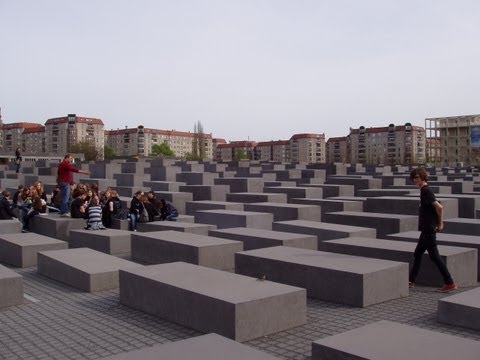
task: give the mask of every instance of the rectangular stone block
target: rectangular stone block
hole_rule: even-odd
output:
[[[153,221],[155,222],[141,223],[137,223],[137,228],[138,232],[150,232],[165,231],[170,230],[199,235],[203,235],[207,236],[209,231],[217,229],[215,225],[203,224],[190,223],[186,222],[172,221]]]
[[[195,222],[198,223],[216,225],[218,229],[238,227],[243,227],[272,230],[273,214],[269,213],[264,213],[230,210],[202,210],[195,213]]]
[[[415,359],[449,360],[461,358],[463,360],[477,360],[480,353],[480,342],[473,340],[437,332],[403,324],[382,320],[356,329],[314,341],[312,345],[312,360],[337,359],[387,359],[392,360]]]
[[[220,178],[214,179],[214,185],[229,185],[230,189],[229,193],[250,192],[259,193],[263,192],[264,183],[264,179],[260,178],[251,178],[241,177],[229,178],[223,177],[225,178]]]
[[[22,225],[22,224],[19,220],[15,219],[10,219],[12,220],[0,220],[1,232],[4,234],[17,234],[21,233]]]
[[[386,234],[396,233],[406,231],[416,230],[418,227],[418,216],[397,214],[362,212],[343,211],[341,212],[326,213],[322,215],[322,221],[330,223],[364,227],[376,229],[376,233],[380,238]]]
[[[194,201],[208,200],[217,201],[226,201],[226,196],[229,191],[229,186],[225,185],[187,185],[179,187],[179,191],[184,192],[191,193]]]
[[[127,230],[108,229],[95,231],[91,230],[86,230],[74,230],[70,231],[69,244],[71,248],[79,248],[84,247],[96,250],[105,253],[113,255],[128,254],[131,252],[131,232]]]
[[[331,176],[331,175],[327,177],[326,184],[349,185],[354,185],[354,195],[357,196],[359,191],[365,189],[382,189],[382,179],[376,179],[369,177],[362,177],[340,176]]]
[[[214,178],[218,178],[218,174],[214,173],[202,172],[181,172],[176,175],[176,179],[177,181],[186,183],[186,185],[214,185]]]
[[[248,276],[259,277],[265,276],[268,280],[300,287],[307,289],[307,296],[351,306],[364,307],[393,299],[408,296],[408,264],[378,259],[367,259],[361,257],[288,247],[279,246],[275,247],[240,252],[235,255],[235,272]]]
[[[443,232],[445,233],[463,235],[468,235],[475,236],[480,235],[480,219],[460,218],[453,218],[444,220],[444,227]]]
[[[157,198],[159,199],[163,198],[168,201],[172,202],[177,209],[180,215],[181,214],[185,214],[185,203],[188,201],[193,201],[193,196],[191,193],[185,192],[174,192],[170,191],[170,192],[163,191],[161,192],[156,192]]]
[[[293,220],[289,221],[275,222],[272,225],[272,230],[279,231],[290,232],[300,234],[316,235],[319,242],[321,241],[355,236],[360,237],[367,237],[376,238],[376,230],[374,229],[362,227],[334,224],[322,222],[301,220]]]
[[[452,325],[465,327],[476,330],[480,330],[480,287],[477,287],[469,290],[443,298],[438,301],[437,318],[438,322]]]
[[[159,232],[137,233],[132,234],[132,259],[151,264],[158,264],[179,261],[181,261],[222,270],[232,271],[235,267],[234,262],[234,253],[243,250],[243,243],[239,241],[227,240],[226,239],[188,233],[183,233],[176,231],[157,231]]]
[[[210,236],[219,237],[232,240],[242,241],[244,250],[249,250],[277,246],[283,246],[296,247],[315,250],[318,248],[318,240],[316,236],[310,235],[306,235],[275,231],[246,228],[230,228],[228,229],[208,231]]]
[[[371,197],[367,197],[365,204],[365,212],[382,213],[395,214],[414,215],[418,216],[419,210],[419,195],[408,197],[404,196],[398,197],[393,196]],[[455,206],[444,206],[444,218],[457,217],[458,211],[457,204],[452,204]]]
[[[443,233],[437,233],[437,244],[441,245],[452,246],[477,249],[477,252],[480,253],[480,236],[457,235],[453,234]],[[417,243],[420,235],[420,231],[408,231],[408,232],[386,235],[385,239],[414,242]],[[480,256],[478,259],[477,278],[480,282]]]
[[[0,309],[21,304],[23,303],[23,280],[22,276],[18,274],[14,271],[0,264]]]
[[[320,188],[322,189],[323,197],[324,198],[336,197],[341,196],[349,196],[353,197],[354,195],[354,186],[352,185],[330,184],[305,184],[302,186],[307,187],[313,187]]]
[[[143,268],[120,271],[120,303],[203,332],[213,332],[241,342],[289,329],[306,323],[306,291],[299,288],[243,276],[227,272],[181,262],[148,266]]]
[[[34,233],[20,233],[18,234],[4,234],[0,235],[0,262],[12,265],[18,267],[28,267],[37,265],[37,254],[39,251],[64,249],[68,248],[68,244],[66,242]]]
[[[241,192],[239,193],[229,193],[226,195],[226,199],[228,202],[247,203],[268,202],[283,203],[287,203],[287,194],[261,193],[252,193],[254,192],[247,193]]]
[[[94,292],[117,288],[119,285],[119,278],[118,271],[121,269],[128,269],[144,266],[129,261],[88,248],[43,251],[38,253],[38,273],[60,282],[87,292]]]
[[[350,237],[350,238],[331,240],[319,242],[319,250],[344,254],[389,260],[409,263],[410,270],[413,265],[413,255],[416,245],[416,243],[379,239]],[[472,249],[450,246],[440,245],[438,248],[440,255],[458,286],[477,286],[477,276],[478,254],[476,249]],[[442,286],[444,283],[441,275],[437,268],[429,258],[426,252],[423,257],[422,266],[419,274],[416,280],[417,283],[432,286]]]
[[[315,205],[296,204],[278,203],[263,202],[259,203],[244,204],[244,210],[247,211],[269,213],[273,214],[274,221],[301,220],[321,221],[321,211],[320,207]]]
[[[232,340],[226,338],[217,334],[212,333],[174,342],[151,346],[141,349],[115,355],[104,358],[104,360],[160,360],[189,359],[193,357],[197,360],[206,360],[223,359],[228,353],[228,360],[279,360],[279,358]]]
[[[280,186],[276,187],[264,187],[264,193],[281,193],[287,195],[287,202],[294,198],[323,198],[323,192],[321,188],[309,187],[291,187]]]
[[[244,211],[244,203],[239,203],[223,201],[216,201],[204,200],[202,201],[194,201],[186,203],[186,215],[195,215],[196,210],[207,210],[220,209],[231,210]]]
[[[56,213],[54,214],[50,214],[47,216],[36,216],[31,219],[30,228],[31,232],[36,233],[68,242],[70,230],[74,230],[83,229],[86,225],[86,219],[76,218],[67,218],[61,217]]]
[[[304,199],[298,198],[300,199],[292,199],[289,201],[293,204],[304,204],[320,206],[321,214],[330,212],[345,211],[363,211],[363,203],[356,201],[330,200],[332,199]]]
[[[163,191],[180,192],[179,187],[182,186],[186,185],[186,183],[182,182],[157,181],[143,181],[143,186],[148,188],[156,192],[159,191]]]

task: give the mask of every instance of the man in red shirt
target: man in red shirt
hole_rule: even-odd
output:
[[[73,182],[73,178],[72,173],[77,172],[83,174],[89,175],[90,171],[78,169],[71,164],[73,161],[73,157],[71,153],[67,153],[58,168],[57,177],[57,181],[61,191],[60,216],[65,217],[70,217],[70,214],[68,210],[68,205],[70,194],[70,186]]]

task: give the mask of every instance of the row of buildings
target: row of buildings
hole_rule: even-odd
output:
[[[153,145],[165,143],[171,148],[177,157],[183,157],[192,152],[194,143],[203,142],[206,158],[222,161],[228,161],[242,157],[264,161],[318,163],[359,163],[369,165],[401,165],[431,164],[439,166],[472,165],[480,165],[480,115],[473,115],[437,118],[426,118],[425,128],[406,123],[402,125],[391,124],[384,127],[367,127],[351,128],[349,134],[343,137],[333,137],[326,140],[325,134],[294,134],[290,139],[263,142],[247,141],[234,141],[227,143],[224,139],[213,138],[211,134],[201,134],[171,130],[149,129],[141,125],[137,127],[113,130],[105,130],[103,120],[96,118],[82,117],[75,114],[70,114],[65,117],[48,119],[44,125],[26,122],[5,124],[0,121],[0,154],[13,154],[18,147],[24,155],[40,155],[61,156],[69,151],[71,145],[81,141],[91,142],[102,156],[106,144],[119,156],[149,156]]]

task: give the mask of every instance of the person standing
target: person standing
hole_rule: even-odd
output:
[[[68,205],[70,194],[70,187],[73,182],[73,178],[72,173],[76,172],[87,175],[91,173],[87,170],[78,169],[72,165],[73,159],[73,154],[67,153],[58,168],[57,177],[57,181],[61,191],[60,216],[65,217],[70,217],[70,213],[68,211]]]
[[[16,173],[19,173],[20,168],[22,159],[21,154],[20,148],[18,146],[15,152],[15,165]]]
[[[427,182],[428,178],[426,171],[422,168],[418,168],[411,171],[410,178],[420,189],[420,200],[418,228],[421,233],[414,254],[414,262],[409,277],[409,287],[412,288],[415,286],[415,280],[419,272],[424,252],[428,251],[429,256],[432,261],[437,267],[443,277],[444,285],[438,291],[446,293],[458,289],[453,280],[449,271],[439,255],[436,238],[436,233],[443,231],[443,206],[437,200],[433,192],[429,187]]]

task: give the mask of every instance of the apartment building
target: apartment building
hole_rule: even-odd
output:
[[[425,124],[426,136],[428,140],[427,144],[428,162],[437,166],[480,165],[480,115],[463,115],[460,116],[429,118],[425,119]]]
[[[41,124],[25,122],[18,122],[20,123],[0,124],[0,151],[5,154],[13,154],[17,148],[20,148],[23,154],[28,153],[35,154],[38,150],[32,145],[41,143],[43,137],[44,139],[43,132],[44,128]],[[30,136],[24,136],[24,134],[35,134]],[[32,140],[32,144],[28,142]]]
[[[165,143],[169,146],[177,157],[183,157],[192,152],[192,148],[195,138],[199,141],[203,141],[206,158],[213,158],[213,149],[212,134],[204,134],[200,135],[195,133],[187,132],[182,132],[174,130],[164,130],[145,128],[142,124],[136,128],[129,128],[114,130],[109,130],[105,131],[105,143],[112,148],[117,155],[124,156],[130,156],[135,155],[142,156],[146,156],[150,155],[153,145]]]
[[[93,144],[98,153],[103,155],[105,141],[104,138],[104,125],[102,119],[75,116],[77,114],[69,114],[68,116],[48,119],[45,124],[45,149],[48,154],[57,155],[61,155],[70,151],[70,147],[75,144],[82,141],[87,141]]]
[[[250,160],[257,160],[258,158],[256,149],[257,143],[253,141],[234,141],[229,143],[223,144],[218,144],[217,148],[220,153],[220,157],[222,161],[231,161],[237,159],[237,154],[242,153]]]
[[[349,135],[343,137],[334,137],[327,139],[326,145],[327,163],[351,163],[350,139]]]
[[[225,139],[221,138],[213,138],[212,141],[212,149],[213,159],[216,161],[220,161],[222,160],[221,155],[221,150],[222,149],[218,148],[218,145],[227,143]]]
[[[290,151],[290,161],[294,162],[311,163],[326,163],[326,151],[325,134],[296,134],[291,137],[289,141]]]
[[[425,129],[421,127],[413,126],[409,123],[404,124],[406,125],[398,126],[391,124],[387,127],[376,127],[366,128],[363,126],[357,129],[350,129],[350,158],[352,163],[360,163],[370,165],[393,165],[400,164],[404,165],[425,164]]]
[[[290,161],[290,140],[279,140],[277,141],[259,142],[256,147],[257,155],[259,160],[265,161],[286,162]]]

